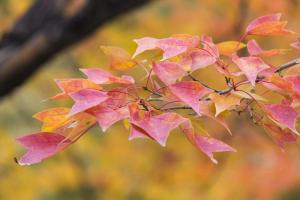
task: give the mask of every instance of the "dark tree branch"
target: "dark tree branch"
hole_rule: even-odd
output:
[[[4,96],[20,85],[43,64],[62,50],[79,41],[91,34],[100,26],[115,17],[148,2],[150,0],[38,0],[16,23],[12,29],[8,33],[4,34],[0,42],[0,97]]]

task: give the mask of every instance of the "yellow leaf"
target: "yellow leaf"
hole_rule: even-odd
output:
[[[233,53],[234,53],[239,50],[247,46],[245,45],[247,44],[245,44],[241,42],[235,41],[227,41],[219,43],[218,42],[217,46],[219,50],[220,54],[224,55],[229,56]]]
[[[216,93],[213,93],[209,95],[209,96],[214,103],[215,104],[216,112],[215,116],[218,116],[220,113],[233,107],[240,104],[240,102],[241,98],[235,95],[231,94],[224,95],[220,95]]]
[[[48,132],[54,131],[56,129],[65,124],[68,120],[69,119],[68,114],[70,110],[69,108],[60,107],[54,108],[39,112],[32,117],[38,120],[43,122],[43,124],[41,130],[41,131]]]
[[[107,55],[110,61],[110,65],[111,69],[118,71],[125,71],[135,66],[136,64],[136,62],[135,61],[131,59],[131,57],[129,53],[123,49],[119,47],[109,46],[101,46],[101,48],[105,55]]]

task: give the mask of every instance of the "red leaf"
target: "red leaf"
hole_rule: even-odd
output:
[[[293,134],[288,131],[286,131],[279,127],[274,125],[268,124],[263,124],[264,128],[266,131],[266,132],[270,134],[270,136],[281,149],[284,149],[285,145],[285,144],[290,143],[296,142],[296,138]]]
[[[273,119],[282,125],[288,128],[294,132],[295,133],[299,134],[296,129],[295,126],[296,120],[299,115],[299,113],[293,108],[289,105],[285,104],[270,104],[268,105],[264,105],[264,108],[266,111],[270,116]]]
[[[97,106],[87,111],[96,118],[103,132],[104,132],[112,125],[117,122],[121,120],[129,117],[129,115],[128,108],[126,107],[115,109],[107,107],[104,106],[104,105],[101,105]]]
[[[171,131],[177,127],[186,120],[186,119],[175,113],[165,113],[158,115],[153,116],[149,113],[141,111],[138,109],[136,104],[131,104],[129,108],[130,108],[130,122],[141,129],[145,132],[152,138],[164,147],[166,144],[167,139]],[[140,137],[140,136],[142,132],[135,129],[131,134],[130,139],[132,139],[136,137]]]
[[[261,24],[265,23],[266,22],[279,21],[281,17],[281,13],[275,13],[277,14],[272,14],[259,17],[254,20],[250,22],[246,29],[246,32],[250,32],[251,31]]]
[[[124,75],[120,77],[115,76],[108,72],[98,68],[89,68],[87,69],[80,69],[88,78],[90,80],[97,84],[110,84],[114,83],[127,84],[132,84],[135,82],[133,78],[130,76]]]
[[[86,111],[89,113],[94,116],[97,120],[104,133],[110,126],[119,121],[125,118],[129,118],[129,112],[127,104],[128,101],[127,96],[128,98],[127,91],[123,89],[115,89],[110,91],[106,94],[109,96],[108,99],[99,105],[88,110]]]
[[[69,115],[73,115],[86,110],[93,107],[98,105],[108,99],[107,93],[105,92],[100,91],[91,89],[83,89],[81,90],[70,94],[70,96],[75,102],[75,103],[72,107]]]
[[[216,152],[222,152],[231,151],[236,152],[236,150],[228,145],[219,140],[215,139],[211,137],[207,137],[201,136],[196,133],[195,132],[189,119],[181,125],[181,128],[184,133],[192,144],[195,146],[206,155],[210,158],[212,162],[216,164],[218,163],[216,159],[213,157],[213,153]]]
[[[284,28],[287,24],[287,22],[285,21],[279,21],[281,17],[281,14],[279,13],[276,14],[268,15],[260,17],[252,21],[248,26],[246,30],[246,33],[250,35],[270,36],[277,36],[293,34],[293,33],[295,33]]]
[[[235,54],[232,58],[232,60],[241,70],[246,76],[247,78],[253,86],[255,86],[255,82],[258,74],[259,73],[270,67],[262,61],[264,60],[260,59],[262,58],[252,56],[246,57],[239,57],[236,55]]]
[[[213,56],[207,51],[203,49],[194,49],[196,50],[191,50],[184,58],[182,61],[182,64],[186,65],[190,65],[192,71],[199,69],[204,68],[215,63],[216,61],[216,60],[215,56]]]
[[[136,51],[133,56],[134,57],[143,52],[147,50],[158,48],[162,50],[164,52],[162,60],[165,60],[183,53],[187,51],[190,47],[191,48],[198,46],[199,42],[199,38],[198,36],[186,35],[174,35],[168,38],[160,39],[150,38],[148,37],[134,40],[137,44],[138,46]]]
[[[235,149],[219,140],[209,137],[205,137],[198,135],[195,136],[195,141],[198,148],[205,154],[210,158],[213,163],[217,164],[219,162],[214,158],[213,153],[216,152],[225,152],[229,151],[236,152],[236,150]]]
[[[192,108],[197,114],[201,116],[201,113],[199,100],[206,95],[211,92],[213,91],[203,86],[199,83],[195,81],[181,81],[183,82],[176,83],[170,86],[169,87],[172,93],[176,96],[183,102],[192,107]]]
[[[86,88],[93,89],[101,89],[101,86],[96,84],[89,80],[85,79],[56,79],[55,82],[62,92],[58,94],[53,97],[49,98],[51,100],[59,99],[69,97],[69,94]]]
[[[154,63],[153,66],[153,70],[162,82],[166,84],[167,85],[175,83],[177,79],[178,79],[186,75],[187,74],[179,64],[173,62],[165,61],[164,62]]]
[[[52,156],[65,148],[71,144],[71,141],[67,139],[63,136],[55,133],[41,132],[40,133],[36,133],[24,136],[16,139],[17,143],[18,142],[25,147],[28,151],[18,160],[18,164],[23,165],[29,165],[37,163],[48,157]]]

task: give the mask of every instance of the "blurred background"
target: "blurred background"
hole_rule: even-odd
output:
[[[16,137],[39,130],[40,124],[31,118],[34,113],[47,108],[66,105],[65,101],[48,102],[42,100],[59,92],[52,79],[58,78],[81,77],[78,67],[97,67],[106,68],[107,60],[100,49],[100,45],[113,45],[122,47],[132,53],[136,47],[132,39],[148,36],[155,37],[166,37],[176,33],[181,33],[201,35],[205,33],[214,37],[215,42],[226,40],[237,40],[250,20],[259,16],[280,11],[289,23],[288,28],[300,33],[300,0],[156,0],[126,13],[102,26],[92,35],[62,52],[48,62],[20,87],[11,94],[5,96],[0,102],[0,199],[7,200],[13,199],[32,200],[63,200],[67,199],[78,200],[92,199],[115,200],[121,199],[130,200],[233,200],[237,199],[246,200],[293,200],[300,199],[300,146],[289,146],[283,153],[259,127],[254,125],[247,116],[232,116],[228,121],[234,134],[230,137],[221,127],[208,125],[211,133],[218,138],[221,138],[239,151],[235,153],[224,153],[216,155],[220,164],[215,165],[188,143],[184,137],[176,131],[170,136],[167,147],[163,148],[151,140],[140,140],[128,141],[128,132],[120,122],[103,134],[99,128],[93,128],[75,144],[63,152],[37,165],[26,167],[18,166],[13,160],[14,156],[19,156],[25,151],[14,141]],[[0,0],[0,34],[9,30],[15,22],[35,1],[29,0]],[[288,48],[293,38],[274,38],[268,39],[258,38],[264,48]],[[283,63],[298,55],[292,51],[288,56],[282,56],[271,62]],[[214,83],[212,71],[208,69],[199,75],[209,82]]]

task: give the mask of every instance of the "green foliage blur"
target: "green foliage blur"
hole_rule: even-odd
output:
[[[133,53],[135,46],[133,39],[147,36],[156,37],[167,37],[175,33],[200,34],[205,33],[213,36],[216,42],[227,40],[237,40],[248,22],[252,19],[269,13],[282,12],[285,19],[289,21],[289,28],[300,33],[300,0],[293,0],[162,0],[154,2],[131,13],[122,16],[107,24],[86,40],[65,51],[48,63],[20,88],[0,102],[0,199],[7,200],[15,199],[30,200],[34,199],[41,200],[87,200],[91,199],[110,200],[191,200],[246,200],[250,199],[267,200],[271,199],[284,200],[300,199],[300,149],[297,145],[289,147],[283,153],[259,127],[254,125],[247,115],[229,117],[229,123],[234,135],[230,137],[223,128],[209,121],[205,121],[200,125],[207,127],[211,134],[225,141],[237,149],[238,153],[226,153],[216,156],[221,163],[214,165],[202,154],[189,144],[183,135],[175,130],[170,137],[166,148],[162,147],[150,140],[140,140],[128,141],[128,131],[121,122],[117,124],[104,133],[98,128],[93,128],[75,144],[63,152],[39,164],[27,167],[17,165],[13,160],[14,156],[19,156],[25,151],[14,141],[15,137],[38,131],[40,124],[30,117],[40,110],[57,106],[69,106],[71,102],[60,101],[54,102],[42,102],[47,98],[59,92],[52,79],[58,78],[81,77],[78,67],[96,67],[107,68],[107,60],[100,49],[100,45],[113,45],[122,47]],[[14,22],[28,7],[34,1],[28,0],[0,0],[0,33],[10,28]],[[289,48],[290,38],[275,38],[265,39],[257,38],[264,48]],[[218,85],[215,77],[213,69],[204,69],[199,76],[208,83]],[[270,62],[274,64],[283,63],[297,56],[295,52]],[[138,77],[134,70],[129,72]]]

